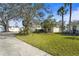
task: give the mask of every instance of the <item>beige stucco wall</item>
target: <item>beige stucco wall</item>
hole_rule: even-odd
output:
[[[54,27],[53,30],[53,32],[60,32],[60,28]]]
[[[20,29],[18,28],[9,28],[8,30],[11,32],[18,32],[16,33],[20,32]]]

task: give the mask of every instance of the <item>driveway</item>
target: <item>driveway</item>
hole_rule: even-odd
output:
[[[16,33],[6,32],[4,33],[0,33],[0,56],[51,56],[51,55],[43,51],[28,44],[24,42],[17,39],[14,34]]]

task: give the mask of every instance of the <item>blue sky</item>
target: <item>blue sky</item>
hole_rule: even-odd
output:
[[[54,12],[55,10],[58,11],[56,10],[64,4],[62,3],[45,3],[44,5],[45,7],[49,7],[53,9]],[[74,10],[79,7],[79,3],[73,3],[72,6],[73,6],[73,10]]]
[[[62,3],[45,3],[44,6],[45,7],[52,10],[52,15],[53,13],[54,17],[57,21],[61,20],[61,16],[57,15],[57,11],[59,8],[60,7],[64,4]],[[79,3],[73,3],[72,6],[72,21],[77,20],[79,20]],[[11,21],[10,20],[10,24],[9,22],[10,26],[15,26],[15,25],[17,22],[18,26],[22,27],[22,21],[18,21],[20,22],[17,21],[15,22]],[[64,17],[65,22],[68,23],[69,19],[69,11]],[[44,17],[46,18],[48,14],[46,14],[47,13],[43,10],[42,10],[45,14],[46,16]]]
[[[23,27],[22,22],[23,19],[21,18],[14,19],[16,18],[12,19],[10,19],[8,23],[9,23],[9,26],[14,26],[14,27],[18,26],[19,28],[22,27]]]
[[[59,8],[59,7],[63,6],[63,3],[46,3],[45,2],[44,7],[49,8],[52,10],[52,14],[54,15],[54,18],[58,19],[56,20],[61,20],[61,16],[59,16],[57,15],[57,11]],[[72,20],[79,20],[79,3],[73,3],[72,6]],[[67,23],[69,19],[68,20],[69,16],[69,11],[65,16],[64,18]]]

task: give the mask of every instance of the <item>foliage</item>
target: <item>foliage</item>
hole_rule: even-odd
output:
[[[42,23],[43,29],[44,27],[45,32],[50,32],[54,29],[52,29],[54,25],[54,23],[51,19],[47,19],[43,21],[45,22]]]
[[[62,24],[61,22],[62,26],[61,24],[61,30],[63,34],[64,30],[64,16],[67,12],[67,10],[63,7],[65,6],[62,6],[58,9],[57,14],[60,15],[62,18]]]
[[[25,34],[29,34],[30,21],[34,18],[33,17],[37,16],[36,15],[36,11],[43,7],[43,5],[41,4],[35,4],[32,6],[33,5],[29,6],[31,7],[25,8],[23,4],[22,9],[23,10],[22,13],[21,13],[24,18],[25,26],[24,32]],[[27,13],[26,11],[27,8]],[[25,31],[26,31],[26,32],[25,33]]]
[[[71,26],[72,26],[71,22],[72,14],[72,3],[64,3],[65,9],[68,7],[69,7],[69,13],[70,11],[69,20],[69,31],[72,31],[71,30]],[[72,32],[70,32],[70,33],[71,33]]]
[[[29,25],[30,25],[30,21],[33,19],[34,16],[36,16],[36,10],[38,10],[43,7],[43,4],[40,3],[40,4],[34,4],[34,5],[32,3],[24,3],[22,4],[22,3],[12,3],[11,5],[10,3],[3,3],[3,4],[0,4],[1,7],[2,7],[2,11],[0,11],[0,16],[2,20],[1,22],[3,23],[3,25],[5,27],[5,30],[8,25],[8,20],[16,17],[22,17],[24,19],[24,23],[25,23],[24,28],[26,28],[24,29],[24,33],[26,33],[26,32],[28,33],[29,32]],[[27,30],[27,31],[26,30]],[[26,32],[25,31],[26,31]]]
[[[61,16],[66,14],[66,12],[67,12],[63,6],[62,6],[58,9],[57,14]]]

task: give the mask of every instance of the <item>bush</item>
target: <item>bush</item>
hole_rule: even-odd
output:
[[[36,33],[43,33],[46,32],[42,29],[37,29],[33,32]]]

